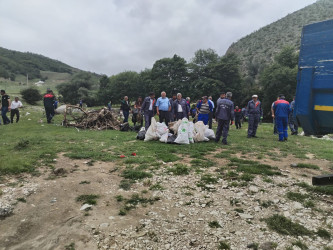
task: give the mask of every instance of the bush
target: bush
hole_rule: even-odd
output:
[[[21,90],[21,94],[23,99],[29,104],[33,105],[37,103],[36,102],[41,100],[42,99],[42,95],[40,94],[39,90],[33,87],[32,87],[25,89]]]

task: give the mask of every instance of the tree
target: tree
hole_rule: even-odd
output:
[[[29,88],[27,88],[20,91],[21,94],[23,99],[29,104],[33,105],[35,104],[42,99],[42,96],[37,88],[31,87]]]

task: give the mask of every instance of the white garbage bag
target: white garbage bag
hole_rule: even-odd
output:
[[[165,134],[169,132],[169,130],[165,123],[164,122],[162,123],[157,122],[156,125],[156,131],[159,135],[160,137]]]
[[[154,117],[152,117],[150,126],[149,127],[145,135],[145,137],[144,141],[147,141],[156,140],[160,139],[160,135],[157,132],[157,126],[156,121]]]
[[[213,130],[208,128],[208,125],[204,133],[204,136],[211,140],[214,140],[216,138],[215,135],[214,131]]]
[[[166,133],[162,135],[159,141],[165,143],[167,143],[167,138],[168,140],[169,133]]]
[[[193,122],[189,122],[189,126],[188,133],[189,141],[190,143],[194,143],[194,126]]]
[[[187,118],[183,118],[177,132],[178,135],[175,141],[175,143],[180,144],[189,144],[189,122]]]
[[[194,137],[194,141],[197,142],[208,141],[210,140],[206,137],[205,136],[205,131],[206,129],[204,123],[201,121],[199,121],[194,124],[194,125],[196,133]]]
[[[177,135],[178,129],[182,122],[182,120],[178,120],[178,121],[174,123],[172,127],[169,129],[173,130],[174,134]]]

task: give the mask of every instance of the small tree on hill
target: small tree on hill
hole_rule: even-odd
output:
[[[40,94],[39,90],[33,87],[32,87],[25,89],[21,90],[21,94],[23,99],[29,104],[33,105],[37,103],[36,102],[41,100],[42,99],[42,95]]]

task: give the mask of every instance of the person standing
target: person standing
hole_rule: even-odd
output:
[[[13,123],[13,119],[16,114],[16,123],[18,123],[20,117],[19,108],[23,107],[22,103],[20,102],[18,97],[15,97],[14,101],[12,102],[11,103],[11,114],[10,119],[11,123]]]
[[[290,134],[294,135],[297,135],[298,133],[298,124],[296,118],[295,119],[293,112],[294,114],[295,102],[295,97],[294,95],[293,100],[290,104],[290,109],[289,122],[289,126],[292,133]]]
[[[180,93],[177,94],[177,98],[174,102],[174,108],[175,116],[175,120],[180,120],[184,118],[189,118],[190,113],[188,107],[186,100],[182,98],[182,94]]]
[[[209,101],[212,105],[213,109],[213,111],[209,113],[209,121],[208,126],[209,124],[209,129],[212,129],[213,113],[215,107],[214,103],[212,99],[212,96],[209,96],[208,99],[208,103]]]
[[[275,117],[279,134],[279,140],[280,142],[287,141],[288,135],[288,117],[290,113],[290,109],[289,102],[285,100],[285,95],[281,94],[276,102],[274,102],[273,107]]]
[[[235,119],[235,123],[236,129],[240,129],[241,127],[241,126],[242,110],[237,106],[236,106],[234,111]]]
[[[134,105],[133,112],[132,110],[133,115],[132,116],[132,121],[135,127],[137,122],[140,123],[141,127],[143,126],[143,118],[141,112],[142,102],[142,98],[143,97],[139,96]]]
[[[7,114],[8,111],[11,111],[11,102],[10,97],[6,94],[5,90],[1,90],[0,92],[2,97],[1,100],[1,113],[3,121],[3,124],[6,125],[10,123],[10,121],[6,114]],[[0,123],[1,125],[1,121]]]
[[[252,100],[248,102],[247,108],[246,111],[246,119],[248,119],[248,138],[257,138],[256,133],[260,120],[262,120],[263,116],[263,112],[262,110],[261,103],[258,99],[258,95],[253,95],[252,98]]]
[[[111,99],[107,104],[108,110],[111,111],[112,105]]]
[[[129,113],[131,109],[130,104],[128,100],[128,96],[125,96],[123,100],[121,101],[121,105],[120,109],[123,113],[124,117],[123,123],[129,122],[128,121]]]
[[[169,113],[170,113],[170,122],[173,122],[175,119],[174,104],[174,103],[177,98],[177,94],[175,93],[173,93],[172,98],[169,98],[170,106],[171,104],[171,109]]]
[[[168,126],[170,114],[171,106],[169,99],[166,96],[166,92],[164,91],[161,92],[161,97],[158,98],[156,102],[156,108],[157,114],[159,117],[159,121],[161,124],[164,120],[166,122],[164,123]]]
[[[204,124],[207,125],[209,120],[209,113],[212,112],[213,112],[213,107],[211,103],[209,101],[208,103],[208,98],[209,97],[205,96],[198,102],[197,106],[197,110],[199,114],[198,115],[198,121],[203,121]]]
[[[47,123],[51,123],[51,121],[55,113],[54,108],[55,96],[53,94],[52,90],[48,90],[47,92],[48,93],[44,95],[43,100],[45,111],[46,115]]]
[[[217,142],[218,143],[222,135],[223,139],[222,140],[222,144],[227,145],[227,139],[229,128],[229,123],[231,123],[231,125],[234,118],[234,104],[231,100],[232,94],[231,92],[227,92],[226,95],[227,98],[222,99],[216,109],[216,118],[218,122],[218,126],[216,132],[216,137],[215,142]]]
[[[273,120],[274,129],[273,131],[274,135],[278,135],[278,133],[276,121],[274,113],[273,104],[274,106],[275,100],[272,104],[271,108],[271,112]],[[279,99],[279,97],[277,97],[277,102]]]
[[[79,107],[82,108],[83,106],[83,100],[81,98],[79,102]]]
[[[153,118],[154,116],[154,112],[155,98],[155,94],[156,93],[152,92],[148,94],[150,95],[144,99],[141,109],[141,113],[145,114],[144,115],[145,121],[145,130],[147,131],[151,123],[152,116]]]

